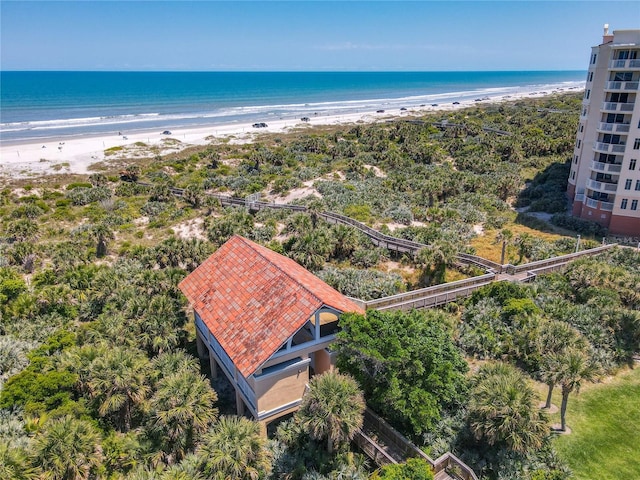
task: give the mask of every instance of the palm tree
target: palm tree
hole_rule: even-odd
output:
[[[75,419],[70,416],[66,416],[47,423],[34,439],[32,445],[32,465],[42,471],[42,478],[53,480],[85,480],[92,477],[103,461],[100,446],[100,435],[89,421]]]
[[[196,453],[202,461],[207,479],[216,480],[232,479],[237,480],[257,480],[265,477],[271,472],[271,452],[267,447],[266,440],[260,433],[260,428],[258,423],[242,417],[222,417],[205,436]]]
[[[96,255],[98,258],[103,257],[107,254],[107,249],[109,241],[114,239],[115,237],[113,230],[109,226],[103,223],[92,225],[89,229],[89,233],[92,238],[97,242],[96,249]]]
[[[599,365],[591,356],[589,352],[583,349],[571,348],[566,351],[559,359],[560,365],[558,376],[558,383],[560,383],[562,391],[562,400],[560,412],[561,416],[561,431],[566,431],[566,413],[568,398],[571,392],[576,391],[578,394],[581,386],[584,381],[593,381],[599,377],[601,370]]]
[[[551,404],[553,389],[558,382],[559,374],[559,368],[558,355],[562,354],[568,347],[579,348],[586,348],[587,344],[582,334],[568,323],[563,321],[552,320],[546,323],[543,331],[539,338],[537,349],[541,356],[539,368],[539,374],[542,381],[547,385],[548,389],[546,401],[543,408],[550,408]]]
[[[313,271],[322,268],[334,248],[334,241],[327,230],[323,228],[317,228],[306,233],[296,238],[294,237],[290,247],[288,255],[299,264],[308,269]]]
[[[160,442],[165,455],[166,463],[171,464],[180,460],[193,448],[200,435],[205,433],[217,416],[217,409],[213,407],[217,399],[216,391],[212,390],[208,381],[203,377],[187,371],[183,371],[163,378],[158,382],[157,390],[150,403],[151,413],[150,430]]]
[[[149,379],[151,370],[149,361],[145,355],[130,349],[114,347],[110,350],[107,350],[92,363],[90,377],[88,382],[90,395],[96,403],[98,414],[102,417],[110,417],[118,429],[125,432],[130,430],[132,426],[132,420],[136,412],[146,400],[150,393]]]
[[[317,440],[326,440],[328,453],[333,454],[335,444],[341,445],[351,440],[362,425],[365,406],[363,395],[354,379],[350,376],[331,371],[311,379],[309,390],[303,398],[302,404],[297,416],[303,426],[309,433],[311,437]]]
[[[475,379],[469,406],[469,426],[476,439],[485,441],[490,445],[503,443],[511,450],[522,453],[541,447],[548,432],[546,415],[537,408],[537,396],[533,388],[524,375],[512,365],[502,363],[483,365]]]
[[[345,259],[351,256],[352,253],[357,249],[360,244],[360,237],[357,230],[352,227],[344,225],[336,225],[331,228],[335,241],[335,245],[333,255],[340,259]]]
[[[436,239],[428,246],[418,251],[415,258],[417,263],[425,269],[423,273],[424,280],[423,283],[433,283],[437,284],[445,282],[446,278],[446,268],[454,264],[458,250],[455,244],[451,241],[444,239]]]
[[[501,257],[500,264],[503,265],[505,264],[505,259],[506,255],[507,247],[511,242],[513,238],[513,234],[511,230],[507,229],[503,229],[497,234],[495,239],[496,243],[502,243]]]
[[[5,441],[0,441],[0,478],[7,480],[28,480],[35,477],[35,470],[28,465],[27,456],[22,448],[13,447]]]

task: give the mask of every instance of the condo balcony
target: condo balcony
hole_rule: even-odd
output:
[[[607,132],[620,133],[628,133],[630,129],[630,125],[621,123],[615,123],[599,122],[597,131]]]
[[[591,198],[587,198],[586,201],[586,205],[591,208],[598,209],[602,211],[612,211],[613,209],[614,203],[612,202],[605,202],[601,201]]]
[[[587,188],[596,191],[608,193],[612,193],[616,192],[617,188],[617,183],[610,183],[593,180],[589,179],[586,184]]]
[[[625,144],[616,144],[600,142],[594,142],[594,151],[605,153],[624,153],[626,146]]]
[[[605,163],[596,161],[592,161],[591,170],[599,172],[612,173],[617,173],[621,172],[622,165],[620,164]]]
[[[622,59],[618,60],[614,60],[610,61],[609,65],[609,69],[617,69],[615,70],[624,69],[640,69],[640,59]]]
[[[633,112],[635,102],[629,102],[625,103],[617,102],[604,102],[601,108],[602,111],[609,112]]]
[[[605,83],[605,90],[612,91],[635,91],[639,89],[640,82],[636,81],[610,81]]]

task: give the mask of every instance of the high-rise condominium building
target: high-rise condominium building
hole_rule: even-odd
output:
[[[640,30],[618,30],[610,34],[606,24],[602,44],[592,47],[585,90],[569,179],[568,193],[573,202],[573,215],[598,222],[609,229],[609,233],[640,237],[640,98]]]

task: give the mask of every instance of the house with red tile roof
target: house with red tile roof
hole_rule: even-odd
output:
[[[297,410],[311,375],[322,373],[332,368],[334,361],[333,355],[328,348],[335,339],[340,315],[344,312],[364,313],[363,308],[334,289],[292,260],[258,244],[236,235],[231,238],[180,283],[179,287],[194,308],[198,351],[201,356],[210,358],[212,377],[222,370],[235,389],[238,414],[245,414],[245,407],[265,428],[268,423],[282,416]]]

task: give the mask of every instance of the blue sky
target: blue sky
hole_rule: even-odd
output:
[[[640,4],[636,1],[450,1],[446,2],[414,1],[367,2],[363,1],[263,1],[259,2],[173,1],[70,1],[66,2],[1,0],[0,5],[0,67],[4,70],[309,70],[400,70],[419,71],[484,70],[586,70],[591,46],[600,43],[603,23],[609,23],[613,29],[640,29]]]

